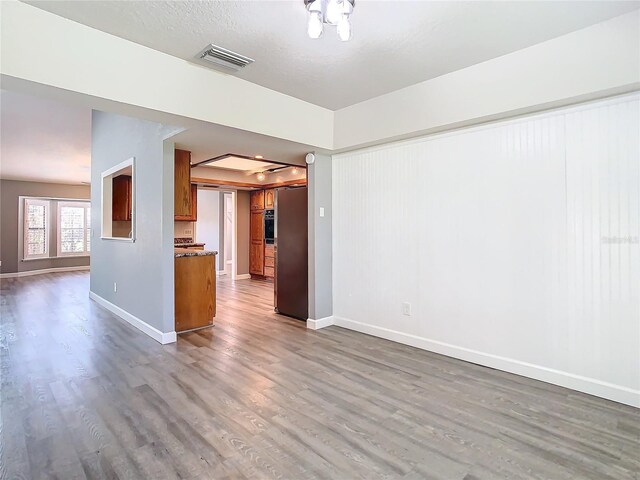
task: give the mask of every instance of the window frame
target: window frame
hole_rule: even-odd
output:
[[[23,246],[23,260],[33,260],[50,258],[50,245],[51,217],[51,200],[44,198],[33,198],[29,197],[23,199],[23,220],[22,224]],[[29,234],[28,236],[29,228],[28,222],[29,218],[28,213],[29,205],[43,206],[45,207],[44,246],[44,252],[41,254],[29,254]]]
[[[90,243],[91,230],[91,226],[87,220],[87,210],[91,208],[91,201],[72,201],[57,200],[56,233],[57,238],[56,251],[57,257],[83,257],[90,256],[90,249],[86,249]],[[83,240],[84,248],[82,252],[70,252],[66,253],[62,251],[62,240],[61,209],[64,207],[78,207],[83,208],[84,220],[84,229]]]

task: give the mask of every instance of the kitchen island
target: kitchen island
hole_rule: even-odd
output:
[[[178,333],[211,326],[216,313],[216,270],[215,261],[217,252],[191,248],[175,248],[175,273],[174,277],[175,287],[175,329]]]

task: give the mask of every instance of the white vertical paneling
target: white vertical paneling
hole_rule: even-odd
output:
[[[569,331],[567,340],[571,351],[570,368],[597,378],[605,378],[613,384],[625,384],[630,374],[636,390],[640,381],[640,349],[638,342],[640,335],[640,266],[638,254],[639,218],[639,109],[637,100],[602,105],[589,109],[568,113],[566,117],[567,212],[568,234],[567,241],[568,263],[568,300],[571,307],[568,312]]]
[[[634,95],[473,129],[333,156],[333,228],[334,316],[340,325],[640,406],[640,256],[638,243],[640,216],[640,97]],[[401,302],[411,302],[413,316],[402,316]]]

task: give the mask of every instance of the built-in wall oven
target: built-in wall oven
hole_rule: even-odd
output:
[[[275,211],[272,209],[266,209],[264,216],[264,228],[265,244],[274,244],[275,236]]]

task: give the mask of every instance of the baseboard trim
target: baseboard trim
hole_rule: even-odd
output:
[[[251,277],[251,275],[249,274],[238,274],[240,275],[236,275],[236,280],[241,280],[250,279]]]
[[[5,278],[12,278],[32,276],[36,275],[52,273],[57,273],[77,271],[85,271],[90,269],[90,266],[74,266],[70,267],[63,267],[42,269],[27,271],[20,272],[2,273],[0,275],[0,279]]]
[[[160,343],[163,344],[173,343],[177,341],[176,331],[164,333],[135,316],[93,292],[89,292],[89,297],[101,306]]]
[[[466,361],[560,386],[635,407],[640,407],[640,391],[631,389],[626,387],[545,367],[449,344],[393,330],[375,326],[337,316],[333,316],[334,325],[444,355]]]
[[[307,329],[318,330],[329,326],[334,325],[334,317],[332,316],[322,318],[313,320],[315,319],[308,318],[306,322]]]

